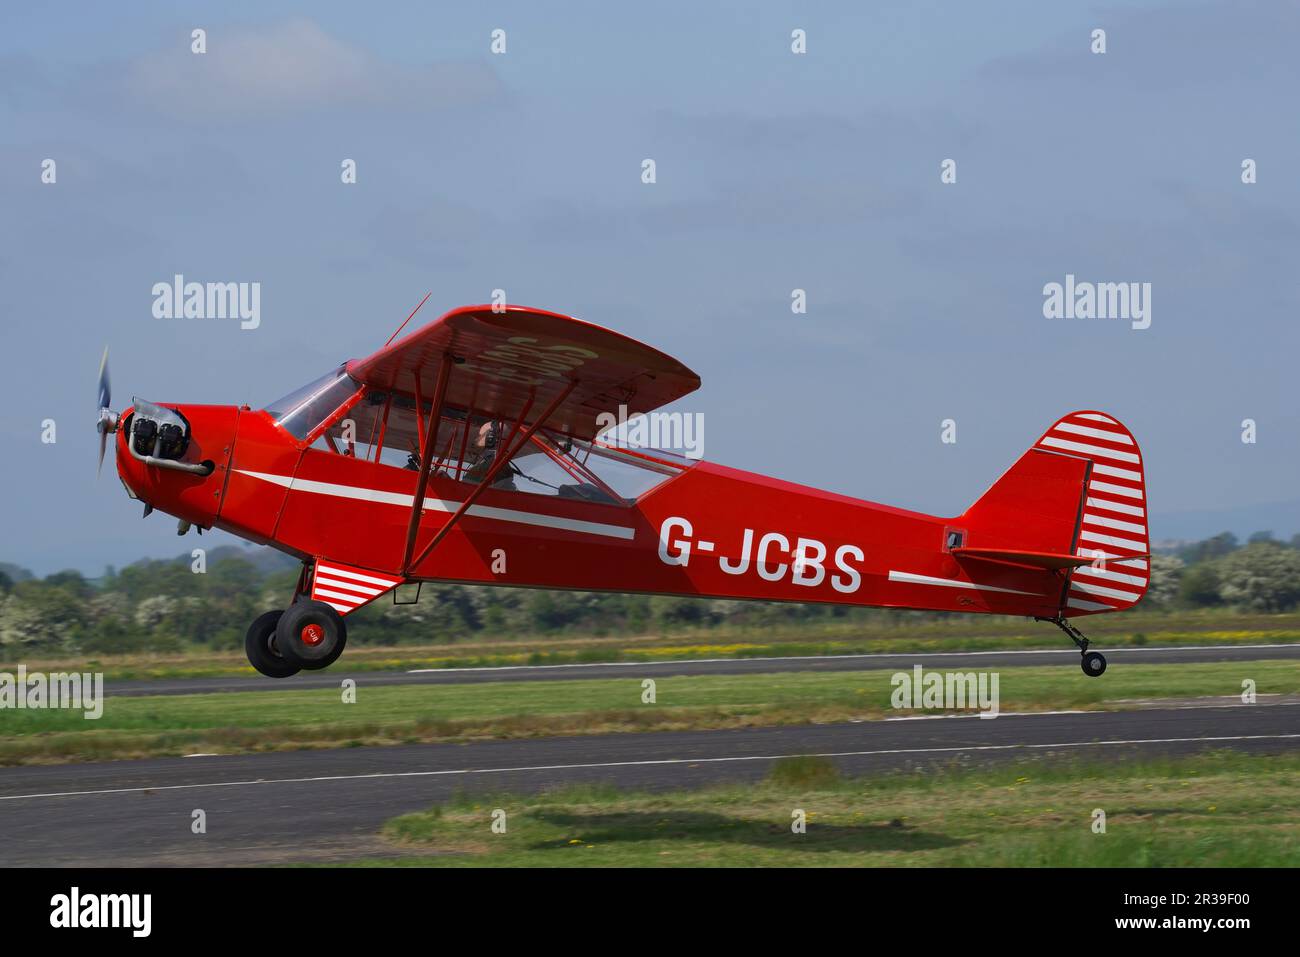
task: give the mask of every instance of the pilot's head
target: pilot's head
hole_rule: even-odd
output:
[[[500,423],[495,420],[490,420],[483,423],[479,428],[475,444],[478,449],[491,449],[495,448],[498,442],[500,429],[499,428]]]

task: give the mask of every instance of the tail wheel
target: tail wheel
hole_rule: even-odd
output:
[[[272,611],[259,616],[250,626],[246,634],[245,647],[247,657],[254,668],[263,675],[274,678],[287,678],[299,672],[300,666],[291,662],[282,655],[278,647],[277,634],[277,626],[283,615],[282,611]]]
[[[286,660],[305,670],[320,670],[332,664],[342,653],[346,644],[346,624],[332,606],[315,600],[303,600],[297,602],[284,612],[276,627],[276,642],[279,650]]]

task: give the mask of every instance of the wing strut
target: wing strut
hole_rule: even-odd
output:
[[[452,359],[450,353],[444,353],[440,362],[430,413],[422,443],[420,459],[420,470],[407,531],[406,542],[400,570],[404,577],[408,569],[415,543],[429,479],[437,431],[441,418],[441,410],[447,387]],[[417,400],[417,412],[421,405]]]
[[[420,564],[461,518],[478,498],[492,483],[500,472],[548,419],[579,383],[572,379],[563,391],[558,394],[540,415],[520,432],[516,422],[516,429],[507,440],[502,453],[496,457],[488,471],[448,520],[409,566],[413,567]],[[417,510],[413,514],[413,521],[418,519],[422,507],[423,487],[417,497]],[[404,575],[408,566],[404,561],[403,568]],[[520,420],[528,414],[526,408]]]

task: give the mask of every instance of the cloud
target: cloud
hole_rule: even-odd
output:
[[[1300,58],[1294,57],[1294,38],[1300,26],[1300,8],[1261,0],[1232,0],[1224,2],[1173,5],[1145,10],[1114,8],[1097,15],[1095,25],[1059,36],[1036,51],[993,57],[981,72],[987,78],[1021,84],[1047,97],[1083,80],[1092,93],[1100,84],[1130,96],[1192,89],[1217,91],[1257,86],[1261,80],[1293,84],[1300,76]],[[1102,57],[1089,52],[1093,26],[1107,30],[1107,53]]]
[[[265,27],[231,32],[212,30],[207,35],[207,53],[191,53],[189,40],[128,62],[121,79],[125,94],[137,103],[174,115],[248,115],[347,106],[377,108],[446,108],[483,102],[497,97],[502,90],[495,72],[486,64],[470,62],[443,62],[416,68],[389,63],[333,37],[312,21],[296,19]]]

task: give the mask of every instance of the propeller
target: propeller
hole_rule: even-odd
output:
[[[109,434],[116,431],[118,427],[118,417],[111,407],[111,390],[108,363],[108,348],[105,347],[99,371],[97,400],[99,413],[96,427],[100,437],[97,476],[101,473]]]

